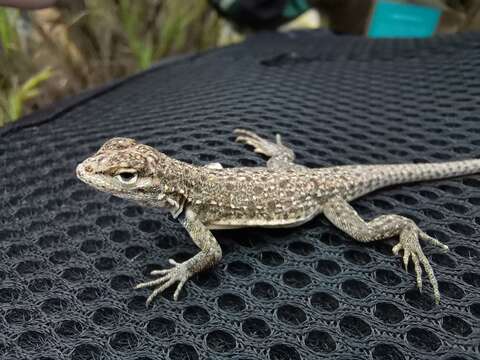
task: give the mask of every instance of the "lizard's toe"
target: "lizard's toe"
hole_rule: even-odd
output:
[[[173,297],[174,300],[177,301],[179,296],[180,292],[182,289],[187,280],[188,279],[181,279],[178,284],[174,294]]]
[[[422,291],[422,275],[423,271],[420,264],[419,260],[416,254],[414,253],[411,254],[412,262],[414,263],[414,267],[416,275],[417,286],[420,292]]]
[[[243,129],[238,128],[234,130],[234,134],[238,136],[238,137],[242,137],[254,139],[258,141],[262,141],[263,139],[259,136],[253,132],[245,129]]]
[[[178,300],[179,295],[181,290],[186,282],[190,276],[190,273],[187,267],[184,263],[177,263],[174,259],[169,259],[170,264],[174,265],[171,269],[155,270],[150,273],[153,275],[163,275],[157,279],[139,284],[134,287],[137,289],[149,287],[154,287],[153,291],[146,301],[146,305],[149,305],[154,299],[156,297],[168,288],[174,284],[178,282],[173,298],[174,300]]]
[[[421,229],[419,232],[419,236],[421,240],[425,241],[441,249],[446,252],[447,251],[449,250],[449,247],[438,240],[430,236],[423,231]]]
[[[400,242],[391,249],[397,255],[399,250],[403,250],[403,261],[406,269],[410,258],[411,258],[414,265],[417,287],[422,291],[422,276],[423,272],[422,267],[423,266],[433,290],[435,302],[438,304],[440,300],[440,294],[436,277],[428,259],[424,254],[418,239],[422,236],[422,231],[415,225],[406,228],[400,233]]]
[[[263,148],[264,150],[264,146],[261,142],[261,140],[259,140],[243,136],[238,136],[235,141],[241,143],[252,146],[253,147],[255,152],[260,153],[264,153]]]
[[[277,144],[264,139],[255,134],[245,130],[244,130],[234,132],[239,136],[236,138],[236,142],[244,143],[253,147],[254,148],[254,152],[262,154],[270,157],[277,153],[285,151],[286,148],[282,145],[279,138],[277,138]]]
[[[405,270],[406,272],[408,269],[408,265],[411,254],[409,250],[408,249],[404,249],[403,257],[403,261]]]
[[[139,284],[135,286],[135,289],[139,289],[143,288],[156,286],[165,282],[169,279],[169,275],[165,275],[157,279]]]

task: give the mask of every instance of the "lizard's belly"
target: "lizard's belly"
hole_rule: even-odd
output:
[[[314,210],[301,214],[296,214],[292,216],[285,215],[277,216],[275,214],[271,217],[258,216],[249,218],[225,218],[211,221],[207,224],[207,228],[215,230],[226,229],[233,229],[247,227],[283,228],[299,226],[309,221],[316,216],[321,213],[321,209],[314,209]]]

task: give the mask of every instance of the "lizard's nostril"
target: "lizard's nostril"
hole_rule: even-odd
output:
[[[86,165],[84,168],[85,171],[89,173],[93,172],[93,167],[90,165]]]

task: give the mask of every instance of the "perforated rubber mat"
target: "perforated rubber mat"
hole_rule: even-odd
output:
[[[133,290],[131,286],[148,278],[149,270],[168,266],[168,258],[185,259],[198,252],[185,231],[168,214],[139,206],[93,190],[75,178],[75,165],[98,149],[103,142],[113,136],[133,137],[176,158],[198,164],[219,161],[226,166],[263,166],[265,161],[245,146],[234,143],[233,128],[245,127],[271,138],[277,131],[296,152],[299,163],[310,166],[440,161],[480,157],[480,35],[467,35],[425,40],[368,40],[360,38],[330,36],[322,32],[303,32],[288,34],[262,34],[240,45],[170,62],[47,113],[34,116],[2,131],[0,146],[0,227],[0,359],[173,359],[344,359],[432,359],[451,360],[480,359],[480,175],[399,186],[376,192],[353,203],[366,219],[393,212],[413,218],[422,229],[449,245],[451,250],[444,255],[430,246],[424,246],[440,283],[441,305],[435,306],[427,280],[422,295],[415,287],[414,271],[404,272],[401,259],[391,254],[392,241],[367,245],[356,242],[333,227],[321,216],[298,228],[283,230],[254,229],[214,232],[225,252],[220,265],[188,282],[178,302],[173,302],[171,290],[146,309],[147,290]]]

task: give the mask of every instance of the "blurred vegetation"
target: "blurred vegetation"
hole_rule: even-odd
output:
[[[184,53],[191,53],[241,40],[249,29],[240,29],[220,19],[206,0],[57,0],[57,6],[48,9],[29,12],[0,7],[0,127],[36,109],[52,103],[62,98],[147,68],[163,57]],[[345,33],[364,34],[370,8],[374,1],[338,0],[308,0],[315,10],[308,11],[289,23],[279,27],[279,31],[297,28],[327,27]],[[452,33],[471,30],[480,30],[480,0],[398,0],[404,2],[409,2],[439,7],[443,13],[438,29],[438,33]]]
[[[0,8],[0,127],[24,114],[64,97],[149,67],[162,57],[183,53],[193,52],[216,46],[219,38],[221,21],[205,0],[68,0],[53,8],[28,12],[20,12],[14,9]]]

